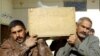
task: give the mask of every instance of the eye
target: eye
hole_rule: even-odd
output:
[[[86,26],[81,25],[82,27],[88,29],[86,30],[90,30],[90,28],[88,27],[84,27]]]
[[[90,30],[90,28],[85,28],[88,30]]]
[[[85,26],[81,25],[82,28],[87,28]]]
[[[12,32],[12,34],[16,34],[16,32]]]

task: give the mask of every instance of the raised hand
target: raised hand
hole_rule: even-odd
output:
[[[76,42],[78,38],[77,35],[73,34],[72,36],[71,34],[67,40],[68,43],[74,45]]]
[[[30,37],[26,39],[25,44],[27,47],[31,47],[36,45],[37,41],[37,38],[34,36],[30,36]]]

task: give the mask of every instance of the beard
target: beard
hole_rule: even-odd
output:
[[[88,34],[84,32],[82,32],[78,33],[78,35],[79,37],[84,39],[85,38],[89,35]]]

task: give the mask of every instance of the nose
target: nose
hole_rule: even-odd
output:
[[[18,31],[16,34],[17,38],[19,35]]]
[[[86,33],[88,31],[85,27],[83,31]]]

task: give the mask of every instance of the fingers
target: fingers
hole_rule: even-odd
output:
[[[75,44],[77,38],[76,35],[72,34],[72,36],[71,34],[67,40],[67,42],[71,44]]]
[[[38,36],[35,34],[34,34],[29,37],[35,38]]]
[[[45,44],[45,41],[42,39],[38,39],[38,42],[36,43],[41,44]]]
[[[67,39],[68,44],[69,43],[71,43],[73,42],[69,39]]]
[[[37,38],[35,37],[38,35],[31,35],[33,36],[28,36],[30,37],[26,39],[25,43],[27,47],[35,46],[37,42]]]

